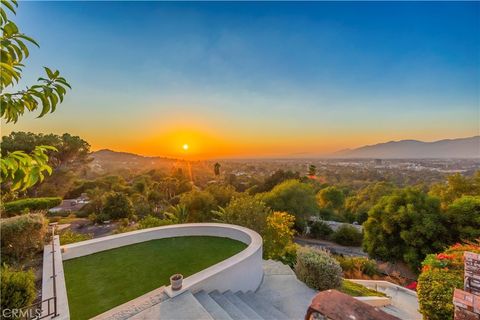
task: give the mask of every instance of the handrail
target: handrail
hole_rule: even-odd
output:
[[[35,303],[29,306],[22,308],[20,314],[25,315],[26,319],[37,320],[46,318],[50,316],[53,318],[57,317],[59,315],[57,311],[57,301],[56,278],[57,276],[55,266],[55,245],[54,240],[56,227],[57,223],[50,223],[49,225],[51,228],[51,240],[52,252],[51,250],[52,258],[52,274],[51,278],[53,279],[53,296],[51,297]],[[46,302],[47,309],[45,313],[43,307]],[[51,303],[50,303],[53,299],[53,310],[51,310]]]

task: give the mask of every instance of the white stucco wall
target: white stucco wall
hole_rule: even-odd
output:
[[[262,237],[254,231],[246,228],[234,225],[213,223],[195,223],[193,224],[185,224],[173,225],[141,230],[84,241],[63,246],[62,252],[63,259],[67,260],[91,254],[124,246],[152,240],[184,236],[212,236],[228,238],[246,243],[248,247],[239,253],[225,260],[184,279],[182,289],[178,291],[172,291],[169,285],[164,291],[170,296],[175,296],[186,290],[194,292],[202,289],[207,291],[214,290],[224,291],[226,290],[239,291],[257,290],[263,278],[262,259]]]

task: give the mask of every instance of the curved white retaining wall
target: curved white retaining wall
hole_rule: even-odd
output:
[[[124,246],[159,239],[186,236],[207,236],[224,237],[243,242],[248,245],[246,249],[231,257],[184,279],[182,290],[172,291],[170,286],[166,287],[166,293],[172,297],[177,295],[186,290],[194,292],[201,290],[209,291],[214,290],[224,291],[228,290],[237,291],[255,291],[260,285],[263,277],[262,260],[262,237],[254,231],[243,227],[228,224],[208,223],[192,223],[166,226],[147,229],[124,233],[80,242],[62,246],[62,260],[67,260],[91,254]]]

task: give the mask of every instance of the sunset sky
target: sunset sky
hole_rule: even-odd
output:
[[[187,153],[196,158],[317,155],[362,145],[404,139],[434,140],[478,135],[480,119],[480,6],[479,2],[451,3],[378,3],[319,2],[295,3],[251,3],[69,2],[20,2],[16,22],[22,30],[40,43],[41,49],[32,48],[21,86],[30,84],[41,75],[43,65],[59,69],[73,88],[57,111],[41,119],[35,119],[35,114],[24,116],[15,125],[2,123],[2,135],[18,130],[48,133],[71,133],[86,139],[94,150],[105,148],[148,155],[180,156]],[[188,152],[183,149],[184,143],[189,145]]]

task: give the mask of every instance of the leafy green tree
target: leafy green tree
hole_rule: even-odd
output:
[[[18,90],[17,86],[22,74],[25,59],[29,56],[28,44],[39,45],[35,40],[20,32],[18,27],[8,16],[16,13],[17,2],[13,0],[1,1],[0,10],[0,27],[2,31],[0,53],[0,97],[0,117],[7,122],[17,122],[18,118],[26,112],[30,112],[42,108],[38,117],[42,117],[50,112],[54,112],[58,104],[62,102],[67,90],[70,86],[64,78],[60,76],[59,71],[53,71],[45,66],[46,75],[39,78],[37,83],[22,90]],[[9,152],[0,159],[0,178],[2,183],[12,182],[11,189],[26,189],[43,180],[45,173],[50,174],[51,170],[48,164],[47,152],[53,150],[53,147],[37,146],[30,154],[18,150]]]
[[[308,176],[312,177],[316,176],[316,166],[314,165],[309,165],[308,174]]]
[[[465,195],[469,195],[474,196],[480,194],[480,170],[478,170],[473,177],[466,177],[458,173],[448,177],[446,183],[442,183],[433,185],[429,193],[430,195],[438,197],[441,201],[442,207],[446,209],[447,207],[457,199]]]
[[[309,217],[318,213],[319,208],[315,198],[315,193],[313,187],[309,184],[301,182],[297,180],[287,180],[276,186],[269,192],[259,196],[267,205],[275,211],[284,211],[296,216],[296,226],[303,228],[305,225],[306,221]]]
[[[221,166],[220,163],[216,162],[214,165],[214,172],[215,176],[219,176],[220,174],[220,170]]]
[[[474,240],[480,237],[480,196],[463,196],[453,202],[448,208],[446,213],[449,232],[453,242],[469,240]]]
[[[173,223],[178,224],[180,224],[188,222],[189,218],[189,212],[185,205],[179,204],[178,205],[172,206],[170,207],[169,211],[168,211],[164,213],[165,217]]]
[[[190,214],[189,219],[192,222],[207,222],[212,220],[212,216],[211,211],[216,208],[216,202],[214,198],[210,193],[206,191],[192,190],[192,191],[184,193],[180,195],[180,204],[186,207],[186,208]]]
[[[440,203],[437,198],[431,197],[419,190],[408,188],[397,190],[393,195],[383,197],[370,211],[368,220],[363,224],[364,230],[364,239],[363,243],[364,249],[371,257],[391,261],[405,261],[413,270],[417,270],[421,262],[427,254],[441,250],[446,245],[447,231],[444,225],[444,218],[440,211]]]
[[[384,196],[389,195],[393,192],[395,188],[393,184],[386,182],[377,182],[369,185],[359,190],[357,194],[347,197],[345,203],[345,209],[353,215],[358,223],[362,223],[367,220],[368,216],[368,211]]]
[[[257,189],[258,192],[266,192],[271,190],[277,185],[287,180],[294,179],[300,179],[300,174],[297,172],[288,171],[280,170],[276,170],[272,175],[265,179],[264,183],[260,186]]]
[[[316,197],[318,202],[319,206],[323,208],[339,210],[343,207],[345,200],[344,194],[341,190],[334,186],[330,186],[323,189],[318,192]]]
[[[273,212],[267,216],[266,223],[266,229],[262,236],[264,240],[264,257],[271,259],[283,259],[293,245],[294,227],[295,217],[285,212]]]
[[[242,195],[237,197],[232,198],[228,206],[219,210],[214,212],[218,220],[226,223],[240,225],[256,231],[260,234],[265,233],[267,217],[273,212],[263,201],[255,197],[246,195]]]
[[[238,193],[233,186],[229,185],[215,184],[211,184],[204,190],[210,193],[214,198],[218,206],[222,206],[223,207],[227,205],[234,196],[238,195]]]
[[[118,192],[112,192],[106,195],[104,205],[102,211],[105,214],[111,219],[115,220],[125,218],[129,218],[133,215],[134,209],[131,201],[125,194]]]

